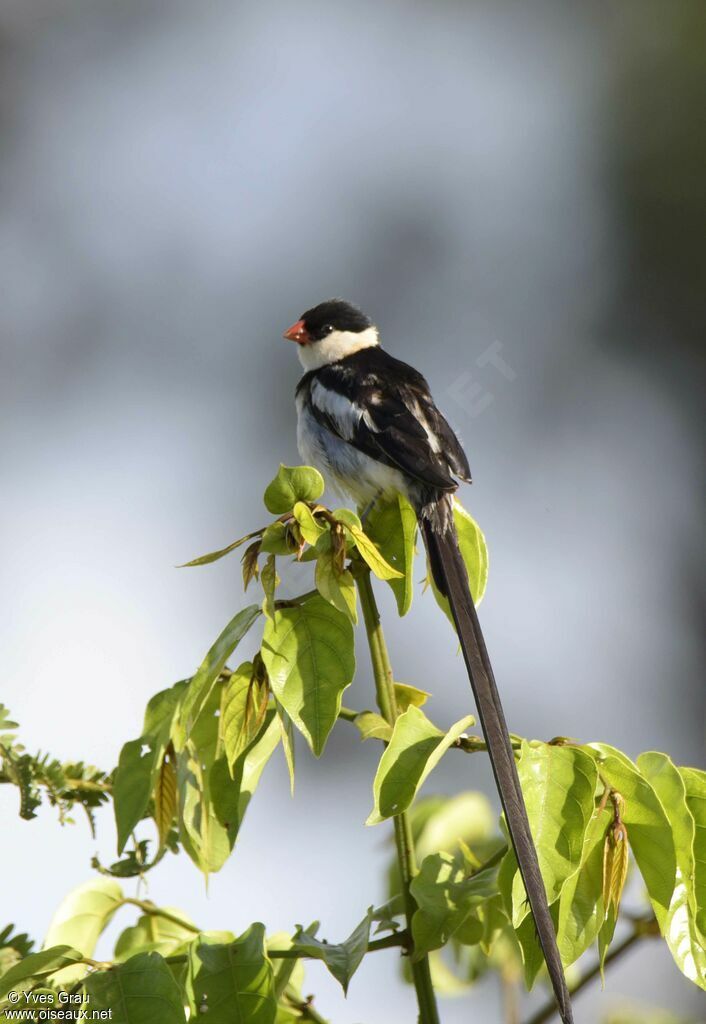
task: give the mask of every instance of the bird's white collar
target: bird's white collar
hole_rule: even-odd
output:
[[[361,332],[339,331],[334,331],[322,340],[302,345],[298,347],[298,355],[301,363],[306,371],[314,370],[335,362],[347,357],[364,348],[372,347],[379,344],[378,329],[373,325]]]

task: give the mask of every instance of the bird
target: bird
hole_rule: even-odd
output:
[[[453,496],[461,483],[471,483],[470,465],[458,438],[436,404],[423,374],[381,348],[379,330],[367,314],[343,299],[329,299],[307,310],[282,335],[297,344],[299,360],[305,372],[296,387],[297,441],[301,458],[321,471],[327,482],[368,511],[376,502],[402,494],[414,507],[436,587],[448,600],[466,666],[506,822],[562,1021],[573,1024],[571,1002],[517,771],[506,720],[472,596],[454,522]]]

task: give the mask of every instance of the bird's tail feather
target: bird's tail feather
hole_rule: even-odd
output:
[[[520,785],[508,730],[488,654],[469,587],[467,572],[459,547],[452,511],[451,497],[444,496],[434,507],[427,506],[420,512],[419,519],[435,584],[449,602],[467,669],[505,817],[555,995],[564,1024],[573,1024],[572,1009],[547,899]]]

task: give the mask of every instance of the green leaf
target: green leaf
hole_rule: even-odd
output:
[[[378,501],[369,513],[366,522],[366,533],[376,545],[387,562],[401,573],[400,577],[387,580],[395,596],[400,617],[405,615],[411,606],[413,593],[413,575],[417,518],[414,509],[404,497],[400,495],[390,501]]]
[[[303,955],[322,961],[347,994],[350,981],[366,954],[368,947],[373,910],[371,907],[365,917],[346,940],[338,944],[323,942],[311,934],[299,933],[295,935],[292,947]]]
[[[352,625],[345,615],[317,595],[298,605],[277,610],[273,619],[265,624],[261,654],[267,668],[273,693],[309,744],[315,755],[320,757],[339,712],[343,692],[353,679],[355,667]]]
[[[549,904],[553,903],[560,894],[564,883],[580,866],[586,829],[593,812],[597,774],[594,760],[578,748],[523,741],[518,771]],[[512,883],[513,924],[516,929],[529,912],[524,886],[518,871]]]
[[[686,803],[695,825],[693,848],[693,892],[696,923],[702,937],[706,937],[706,773],[696,769],[683,767],[679,769],[686,790]]]
[[[264,503],[268,511],[274,515],[278,515],[286,513],[293,509],[297,502],[315,502],[323,493],[325,485],[323,478],[317,469],[306,466],[288,467],[284,465],[280,465],[277,475],[266,488],[264,495]]]
[[[196,558],[188,562],[177,567],[193,567],[212,563],[222,558],[248,541],[259,536],[262,531],[255,531],[235,541],[223,548]]]
[[[10,747],[16,738],[16,730],[19,728],[18,723],[10,719],[10,711],[4,704],[0,703],[0,744]]]
[[[148,702],[145,713],[142,733],[143,737],[154,736],[160,744],[166,745],[170,736],[175,717],[179,709],[180,702],[191,680],[182,680],[170,687],[155,694]]]
[[[183,952],[198,930],[184,913],[177,908],[165,907],[164,910],[181,919],[185,924],[179,924],[175,921],[157,914],[142,914],[135,924],[123,930],[116,942],[114,956],[117,961],[125,961],[138,953],[147,952],[156,952],[163,956],[168,956]]]
[[[335,557],[331,549],[320,553],[317,558],[315,572],[315,584],[322,597],[335,608],[347,616],[353,624],[357,624],[356,588],[354,578],[348,569],[337,570]]]
[[[219,712],[224,684],[219,682],[214,687],[183,748],[178,752],[176,761],[180,840],[186,853],[205,876],[220,869],[230,853],[232,843],[227,829],[218,818],[213,805],[212,778],[219,751]],[[222,761],[226,777],[229,773],[224,755]]]
[[[270,955],[276,951],[291,950],[293,943],[293,938],[289,933],[279,932],[272,935],[267,936],[266,945],[268,955],[273,959],[274,985],[274,996],[278,1001],[286,991],[288,996],[293,995],[300,996],[305,977],[304,964],[301,959],[291,958],[274,958]],[[279,1006],[276,1024],[281,1024],[280,1012],[283,1007]],[[298,1014],[296,1013],[294,1020],[299,1020]]]
[[[484,535],[477,523],[462,506],[458,499],[454,498],[454,507],[453,511],[459,546],[467,570],[471,593],[476,607],[480,604],[485,592],[488,576],[488,551]],[[436,600],[453,626],[453,622],[448,601],[437,589],[430,572],[428,576]]]
[[[263,612],[269,619],[273,619],[275,608],[275,591],[280,582],[280,579],[276,571],[275,558],[275,554],[270,554],[266,560],[260,574],[260,579],[263,587],[264,595]]]
[[[398,711],[403,712],[410,706],[421,707],[426,703],[431,693],[422,690],[410,685],[398,682],[394,682],[394,687],[396,703]]]
[[[403,579],[403,574],[388,563],[371,539],[367,536],[363,530],[353,525],[346,524],[345,528],[353,539],[359,554],[376,576],[382,580]]]
[[[532,915],[528,914],[516,930],[514,934],[519,945],[523,966],[525,984],[528,990],[532,989],[539,973],[545,965],[544,955],[538,940],[535,923]],[[556,900],[549,908],[556,931],[559,904]]]
[[[228,659],[260,614],[262,610],[256,605],[251,605],[239,612],[226,626],[208,652],[197,672],[191,680],[182,700],[180,715],[180,724],[186,736],[203,708],[219,675]]]
[[[110,1020],[115,1024],[186,1024],[181,991],[164,959],[156,952],[138,954],[126,962],[115,966],[109,970],[95,973],[86,978],[84,987],[89,1000],[89,1014],[110,1011]]]
[[[200,1013],[207,1014],[209,1024],[273,1024],[276,1013],[272,967],[265,953],[263,924],[255,923],[233,942],[225,944],[203,934],[193,942],[189,951],[187,987],[192,1014],[194,1018]]]
[[[557,939],[562,960],[566,966],[574,963],[595,940],[604,920],[604,908],[602,898],[603,865],[605,836],[612,819],[612,813],[605,807],[600,813],[595,812],[586,829],[580,867],[565,883],[561,893],[559,910]]]
[[[669,909],[675,884],[676,862],[674,843],[670,823],[653,788],[626,756],[616,749],[605,744],[592,743],[581,748],[595,758],[601,778],[625,800],[621,816],[627,827],[630,846],[648,890],[649,896],[658,918]]]
[[[51,947],[24,957],[0,977],[0,1001],[12,990],[24,990],[30,986],[26,983],[64,970],[72,965],[79,964],[83,955],[80,951],[64,944]]]
[[[704,855],[704,850],[697,851],[695,819],[691,812],[683,773],[689,769],[677,769],[667,755],[657,752],[650,752],[639,755],[637,765],[656,793],[669,820],[673,835],[677,862],[676,882],[669,909],[666,914],[660,912],[658,919],[661,931],[677,965],[684,975],[702,988],[706,989],[706,944],[697,923],[697,895],[694,890],[695,872],[695,854]]]
[[[267,688],[256,676],[254,663],[247,660],[238,667],[224,685],[221,701],[220,722],[220,734],[229,767],[232,773],[237,760],[256,738],[261,730],[267,706]]]
[[[392,727],[382,716],[375,712],[369,711],[364,711],[355,716],[354,723],[360,732],[362,741],[369,739],[378,739],[388,743],[392,736]]]
[[[305,541],[311,545],[315,545],[322,535],[327,532],[327,527],[316,518],[308,505],[300,501],[293,506],[293,514],[300,527],[301,533]]]
[[[479,905],[497,893],[497,868],[488,868],[469,876],[464,857],[460,854],[453,856],[447,853],[439,853],[425,857],[419,873],[411,882],[411,890],[418,908],[413,917],[412,928],[414,943],[414,959],[419,959],[432,950],[440,948],[462,929]],[[482,930],[481,925],[476,942],[481,940]]]
[[[127,742],[122,748],[113,786],[113,798],[118,837],[118,855],[122,852],[129,837],[140,820],[146,816],[150,798],[156,787],[160,768],[178,710],[180,701],[187,688],[189,681],[185,680],[155,694],[148,703],[145,713],[142,738]]]
[[[484,849],[484,856],[490,856],[489,843],[496,849],[498,844],[496,824],[497,816],[487,797],[481,792],[467,791],[442,801],[439,807],[429,814],[415,840],[415,845],[420,861],[432,853],[446,852],[452,854],[458,851],[461,841],[474,848],[481,845]]]
[[[225,756],[216,760],[209,773],[209,790],[213,811],[219,823],[227,832],[229,844],[231,849],[235,843],[247,809],[267,763],[279,743],[281,736],[281,729],[274,712],[270,710],[266,715],[264,728],[255,742],[237,759],[234,769],[234,778],[230,777]]]
[[[293,549],[290,536],[286,524],[282,522],[278,521],[269,525],[265,530],[263,534],[262,539],[258,547],[257,554],[261,551],[270,553],[276,555],[287,556],[293,553]]]
[[[445,734],[430,722],[419,708],[411,706],[395,721],[392,737],[381,758],[374,781],[374,808],[367,820],[366,824],[372,825],[396,814],[402,813],[412,802],[418,790],[446,751],[474,721],[473,716],[467,716],[459,721]]]
[[[164,847],[176,814],[176,797],[177,793],[176,770],[172,752],[165,753],[156,781],[154,795],[154,815],[159,837],[160,849]]]
[[[72,891],[65,897],[52,918],[44,943],[45,950],[57,946],[68,946],[79,951],[84,957],[92,957],[99,938],[123,902],[123,893],[119,884],[113,880],[104,878],[94,878]],[[84,967],[67,968],[60,976],[61,983],[70,984],[84,975]]]
[[[159,742],[153,735],[126,742],[121,749],[113,786],[113,799],[118,837],[118,854],[121,854],[131,834],[138,823],[146,814],[151,796],[153,792],[164,751],[164,744]]]
[[[293,797],[295,786],[295,744],[293,723],[284,709],[278,703],[276,707],[280,728],[282,743],[288,770],[290,781],[290,791]]]

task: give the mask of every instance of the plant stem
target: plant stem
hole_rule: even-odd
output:
[[[159,907],[149,901],[144,901],[126,896],[122,901],[122,905],[130,905],[135,906],[142,911],[145,915],[160,917],[171,922],[182,928],[198,935],[202,931],[199,927],[166,910]]]
[[[398,715],[392,670],[372,586],[369,569],[360,567],[355,574],[359,593],[374,675],[378,705],[385,720],[393,726]],[[410,884],[417,871],[415,855],[410,823],[405,812],[393,818],[394,830],[408,933],[412,935],[412,918],[417,906],[410,890]],[[439,1024],[439,1017],[432,983],[428,956],[416,961],[411,959],[411,970],[418,1003],[420,1024]]]
[[[620,943],[613,948],[605,958],[604,969],[621,957],[634,945],[643,938],[654,934],[654,918],[637,920],[634,930]],[[544,1024],[558,1013],[557,1003],[553,1000],[540,1009],[528,1020],[526,1024]],[[569,990],[571,997],[577,994],[588,984],[601,973],[600,962],[596,962]]]
[[[406,947],[410,941],[407,930],[395,932],[380,939],[371,941],[368,945],[366,952],[368,953],[398,947]],[[288,948],[290,949],[268,950],[268,957],[271,959],[316,959],[308,954],[299,952],[296,948]]]

